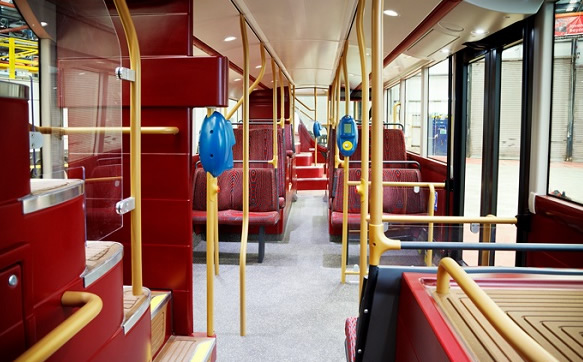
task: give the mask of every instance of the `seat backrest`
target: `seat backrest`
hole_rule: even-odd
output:
[[[383,129],[383,160],[402,161],[407,160],[406,148],[404,134],[401,129]]]
[[[418,192],[415,192],[415,188],[409,187],[383,187],[383,212],[394,214],[408,214],[427,213],[427,188],[418,188]],[[421,182],[421,174],[419,170],[415,169],[407,169],[383,168],[383,181],[417,182]]]
[[[332,203],[332,211],[339,212],[343,212],[343,198],[344,176],[344,169],[338,169],[336,174],[334,187],[333,192],[334,197]],[[356,190],[356,186],[349,186],[348,191],[348,213],[360,213],[360,196]],[[349,168],[349,181],[359,181],[361,177],[361,169]]]
[[[249,211],[254,212],[278,211],[278,197],[276,192],[275,175],[275,170],[267,168],[251,168],[249,171]],[[235,210],[242,211],[243,205],[242,197],[243,195],[243,172],[242,168],[234,168],[224,172],[218,177],[217,181],[219,189],[218,198],[219,211],[226,210]],[[195,171],[194,181],[193,202],[193,210],[206,210],[206,173],[201,167]]]

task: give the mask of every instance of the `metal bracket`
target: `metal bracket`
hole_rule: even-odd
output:
[[[134,197],[131,197],[124,199],[116,203],[116,212],[120,215],[126,214],[127,213],[135,209],[135,199]]]
[[[44,142],[43,135],[39,132],[31,132],[33,131],[29,132],[29,136],[30,148],[34,149],[38,149],[42,147]]]
[[[121,80],[132,81],[130,82],[135,82],[135,71],[129,68],[121,67],[117,67],[115,70],[116,77]]]

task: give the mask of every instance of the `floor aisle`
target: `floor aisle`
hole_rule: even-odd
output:
[[[327,209],[323,191],[301,191],[292,207],[285,235],[281,242],[267,242],[264,263],[257,264],[257,243],[250,243],[248,247],[247,286],[247,337],[239,336],[239,274],[238,257],[239,243],[220,242],[220,275],[215,278],[215,330],[218,338],[218,361],[345,361],[344,342],[344,321],[346,317],[356,315],[358,310],[358,282],[355,276],[348,277],[352,282],[342,285],[340,281],[340,245],[329,241],[327,226]],[[194,331],[206,331],[206,267],[203,260],[207,244],[203,241],[195,246],[194,283]],[[357,249],[355,244],[351,249],[352,256]]]

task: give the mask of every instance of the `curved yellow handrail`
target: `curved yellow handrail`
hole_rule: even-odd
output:
[[[207,336],[210,337],[214,336],[214,273],[215,243],[215,221],[217,217],[215,205],[217,198],[217,179],[207,172],[207,197],[207,211],[206,234],[207,241],[206,258],[207,280]]]
[[[367,223],[369,196],[368,184],[369,180],[369,122],[363,120],[368,120],[368,110],[369,94],[368,73],[366,67],[366,46],[363,25],[363,19],[366,0],[359,0],[358,4],[356,25],[357,23],[357,32],[362,79],[361,80],[362,99],[361,108],[362,131],[361,142],[361,175],[360,186],[356,187],[361,199],[360,247],[359,268],[359,297],[362,293],[362,290],[364,277],[367,272],[367,249],[368,234]]]
[[[61,298],[62,305],[68,307],[76,307],[81,306],[81,308],[70,316],[15,360],[15,362],[28,362],[45,361],[95,318],[101,311],[103,304],[101,298],[94,294],[86,292],[66,291]]]
[[[401,106],[401,104],[400,102],[396,102],[393,106],[392,108],[393,114],[393,122],[396,123],[398,116],[397,118],[396,108]],[[397,126],[392,126],[395,127]]]
[[[436,292],[439,294],[449,294],[449,288],[450,276],[454,279],[461,288],[483,315],[512,347],[525,359],[531,361],[554,361],[558,360],[541,346],[512,320],[478,285],[453,259],[446,257],[441,260],[438,267]]]
[[[382,221],[387,221],[399,223],[429,223],[452,224],[474,223],[487,224],[517,224],[517,217],[501,217],[489,216],[477,217],[455,216],[434,216],[412,215],[388,215],[382,217]]]
[[[249,59],[248,42],[245,17],[241,14],[240,17],[240,23],[243,46],[243,71],[244,69],[243,82],[244,97],[243,106],[243,197],[243,212],[240,259],[240,335],[245,337],[246,331],[246,318],[245,295],[245,275],[247,246],[249,217],[249,92],[245,91],[249,88]],[[274,77],[274,85],[275,83],[275,75]]]
[[[130,61],[130,67],[135,73],[135,81],[130,83],[130,160],[131,164],[130,169],[130,193],[135,201],[135,207],[131,214],[131,249],[132,291],[135,296],[142,294],[142,252],[141,248],[142,240],[141,217],[141,206],[142,202],[141,195],[141,118],[141,62],[139,44],[137,34],[128,8],[125,0],[114,0],[115,6],[119,14],[128,45],[128,49]]]
[[[263,44],[260,44],[261,60],[261,67],[259,75],[249,88],[249,93],[251,93],[261,81],[264,75],[266,66],[265,50]],[[244,96],[242,96],[234,106],[227,114],[226,119],[230,120],[234,114],[239,108],[241,105],[243,101]]]

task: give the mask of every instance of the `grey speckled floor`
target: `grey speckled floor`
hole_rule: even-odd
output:
[[[248,247],[247,288],[247,336],[242,338],[239,334],[239,276],[238,257],[239,243],[220,242],[221,273],[215,280],[215,328],[218,346],[218,361],[345,361],[344,342],[344,321],[346,317],[356,315],[358,311],[358,284],[356,276],[348,276],[348,284],[340,284],[340,245],[329,241],[327,226],[327,209],[323,191],[298,192],[298,201],[293,204],[283,242],[267,242],[265,260],[261,265],[256,263],[257,243],[250,243]],[[206,331],[206,268],[203,263],[206,244],[203,240],[195,247],[194,282],[194,331]],[[356,244],[350,246],[351,262],[356,262],[357,248]]]

